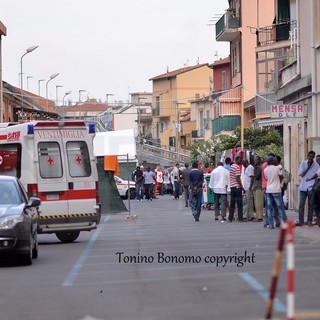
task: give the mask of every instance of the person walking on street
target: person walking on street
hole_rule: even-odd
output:
[[[235,203],[237,203],[238,215],[238,221],[242,222],[243,220],[243,202],[242,193],[244,189],[241,180],[241,169],[240,164],[241,166],[242,161],[241,157],[237,156],[235,159],[235,163],[232,164],[230,168],[230,185],[231,191],[230,210],[228,220],[228,222],[232,222],[234,218]]]
[[[219,213],[221,208],[221,221],[225,221],[226,219],[227,198],[227,194],[229,179],[229,171],[223,167],[223,163],[218,161],[217,167],[212,171],[210,176],[209,187],[212,191],[214,195],[215,220],[218,220]]]
[[[296,222],[296,226],[304,226],[304,209],[306,200],[308,197],[308,211],[307,220],[308,226],[313,226],[312,222],[313,220],[313,210],[314,212],[313,203],[313,194],[314,190],[313,187],[314,181],[310,180],[317,172],[320,166],[315,160],[314,162],[315,155],[315,151],[309,151],[308,155],[307,160],[302,161],[299,167],[298,173],[301,178],[300,185],[299,190],[300,188],[299,213],[299,221]]]
[[[249,163],[247,159],[244,159],[242,163],[244,168],[243,181],[244,194],[243,197],[243,212],[244,218],[248,221],[253,221],[254,219],[254,212],[253,193],[254,171],[254,167]]]
[[[172,171],[172,174],[174,186],[174,200],[178,200],[179,199],[180,189],[180,176],[179,163],[176,163],[176,164]]]
[[[161,195],[162,197],[163,193],[163,190],[164,174],[162,170],[161,166],[157,166],[156,170],[155,171],[155,182],[156,180],[155,190],[157,190],[160,196]]]
[[[147,202],[148,200],[152,201],[153,195],[153,190],[154,178],[155,176],[153,170],[152,172],[150,166],[148,166],[146,171],[143,174],[144,179],[145,195]]]
[[[141,166],[137,166],[136,170],[133,172],[132,177],[135,182],[135,189],[137,200],[140,201],[143,197],[143,189],[144,181],[143,172],[140,167]]]
[[[182,170],[181,174],[181,178],[184,191],[185,208],[186,207],[188,207],[189,203],[189,175],[190,171],[189,164],[187,163],[185,163],[185,168]]]
[[[200,217],[201,211],[201,205],[203,193],[202,187],[204,180],[204,176],[202,171],[198,169],[198,163],[199,162],[195,161],[192,164],[192,168],[189,174],[190,192],[190,204],[192,213],[196,222],[198,222]]]
[[[262,189],[262,184],[261,163],[261,159],[257,154],[254,158],[254,179],[253,184],[254,202],[256,217],[255,221],[258,222],[262,222],[263,220],[263,213],[264,195]]]

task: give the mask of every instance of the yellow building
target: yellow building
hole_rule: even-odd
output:
[[[212,78],[212,69],[210,69],[208,64],[199,64],[194,66],[189,66],[159,75],[150,79],[153,83],[153,89],[152,112],[153,117],[152,132],[153,139],[158,141],[162,148],[166,148],[175,151],[182,152],[181,147],[189,147],[191,139],[191,131],[196,130],[196,122],[192,123],[185,121],[181,121],[189,115],[191,109],[190,100],[203,96],[209,95],[210,77]]]

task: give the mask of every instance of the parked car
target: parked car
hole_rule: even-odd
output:
[[[128,197],[128,180],[124,180],[121,178],[117,176],[114,176],[114,179],[116,183],[120,196],[127,199]],[[129,181],[130,197],[130,199],[135,199],[136,195],[135,190],[135,182],[133,181]]]
[[[18,178],[10,176],[0,176],[0,254],[12,254],[19,255],[25,265],[32,265],[32,259],[38,258],[38,248],[37,231],[39,215],[39,207],[41,203],[40,198],[32,197],[29,198],[23,186]]]

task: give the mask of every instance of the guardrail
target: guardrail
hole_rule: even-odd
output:
[[[167,150],[168,149],[163,149],[158,147],[146,144],[142,144],[142,148],[143,152],[160,157],[165,159],[169,159],[173,161],[182,162],[189,162],[190,160],[190,156],[186,154],[180,152]],[[136,147],[139,148],[139,145]]]

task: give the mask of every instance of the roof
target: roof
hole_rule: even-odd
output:
[[[102,112],[107,110],[107,109],[111,108],[110,106],[104,103],[99,103],[95,101],[86,101],[86,102],[79,104],[69,106],[65,106],[64,109],[65,112],[71,111],[72,112],[76,110],[81,110],[81,112],[96,111]]]
[[[230,56],[226,57],[226,58],[215,61],[213,64],[209,65],[209,67],[213,68],[217,66],[220,66],[221,65],[230,63]]]
[[[193,66],[186,67],[182,68],[156,76],[148,80],[151,81],[158,80],[166,78],[172,78],[177,76],[178,75],[194,70],[205,66],[210,66],[206,63],[204,64],[200,64]]]

